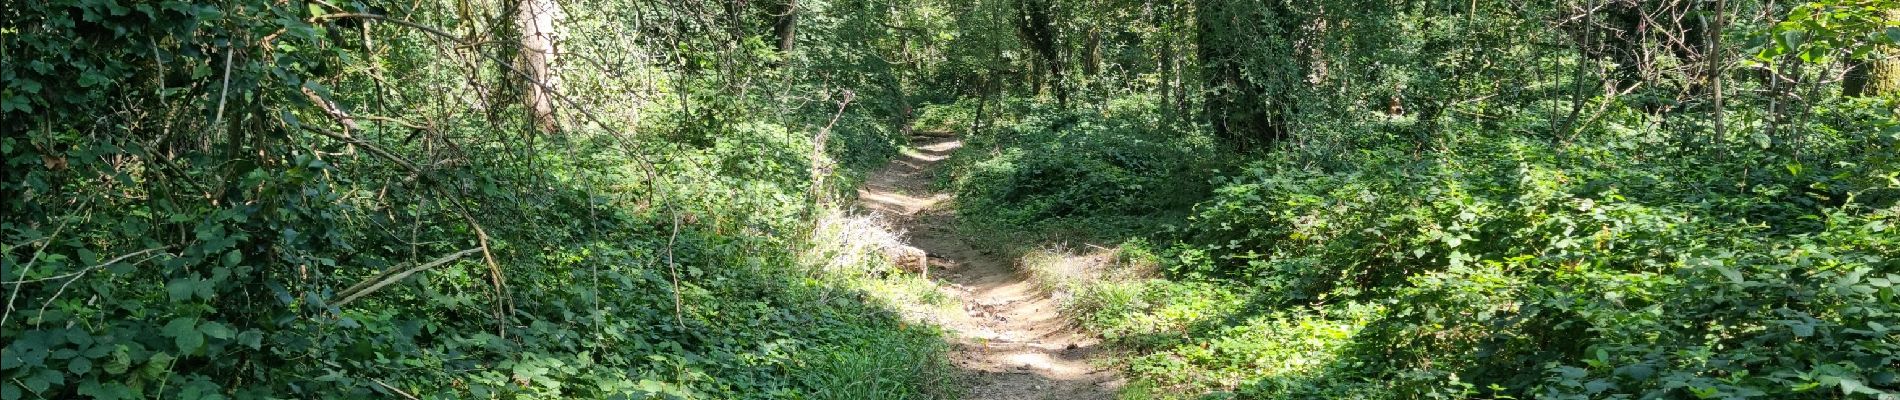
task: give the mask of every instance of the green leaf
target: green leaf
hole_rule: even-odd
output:
[[[189,300],[192,295],[196,290],[196,286],[197,279],[193,278],[179,278],[173,280],[166,284],[166,290],[169,296],[170,301],[175,303]]]
[[[164,375],[170,370],[171,364],[176,358],[170,354],[161,352],[153,355],[146,363],[143,367],[141,372],[146,376],[155,378]]]
[[[26,96],[8,93],[0,96],[0,112],[6,112],[16,110],[23,112],[33,112],[30,100]]]
[[[65,376],[55,370],[49,369],[44,369],[22,380],[26,387],[34,393],[39,394],[44,392],[53,385],[59,385],[65,383]]]
[[[215,321],[206,321],[198,327],[199,331],[205,335],[217,339],[230,339],[235,335],[235,331],[223,324]]]
[[[1784,48],[1792,50],[1800,47],[1805,42],[1806,36],[1806,32],[1795,30],[1783,31],[1778,37],[1780,45]]]
[[[1808,337],[1814,335],[1814,327],[1812,324],[1804,323],[1797,323],[1791,326],[1794,332],[1797,337]]]
[[[1715,268],[1724,276],[1736,284],[1742,284],[1747,282],[1744,277],[1739,271],[1735,269],[1723,266],[1719,266]]]
[[[1585,390],[1590,394],[1594,395],[1615,387],[1615,385],[1607,381],[1602,380],[1593,380],[1585,384]]]
[[[250,348],[256,350],[261,348],[262,335],[260,331],[254,329],[252,330],[248,330],[237,335],[237,340],[239,344]]]
[[[1817,47],[1807,49],[1800,54],[1800,58],[1805,62],[1813,64],[1825,62],[1829,59],[1829,53],[1833,50]]]
[[[43,88],[42,84],[32,79],[22,78],[17,78],[13,83],[15,87],[19,88],[20,90],[30,94],[39,94]]]
[[[222,261],[224,267],[235,267],[244,260],[242,254],[236,250],[232,250],[223,255]]]
[[[120,374],[125,372],[129,369],[131,361],[128,349],[125,345],[117,345],[111,353],[111,358],[103,367],[104,371],[111,374]]]
[[[1646,379],[1654,374],[1654,369],[1646,364],[1635,364],[1621,367],[1616,369],[1617,374],[1631,377],[1639,380]]]
[[[82,375],[91,371],[93,366],[91,360],[83,357],[78,357],[70,361],[67,367],[68,371],[76,375]]]
[[[203,346],[205,341],[204,334],[197,329],[198,321],[194,318],[180,317],[172,320],[162,328],[161,333],[165,336],[173,337],[177,346],[182,354],[189,354]]]
[[[100,383],[96,380],[89,379],[79,386],[78,393],[84,396],[89,396],[96,400],[106,400],[129,399],[135,398],[129,387],[123,384],[115,382]]]
[[[1900,27],[1888,27],[1885,31],[1885,35],[1890,42],[1894,44],[1900,44]]]
[[[75,83],[82,87],[89,88],[97,86],[107,85],[112,83],[113,79],[99,73],[95,70],[83,70]]]
[[[1867,387],[1858,380],[1846,378],[1842,378],[1839,383],[1844,395],[1851,395],[1862,392],[1873,392],[1869,394],[1878,394],[1878,392]]]
[[[41,378],[37,375],[29,376],[21,380],[20,382],[27,390],[37,394],[44,391],[49,388],[51,383]]]

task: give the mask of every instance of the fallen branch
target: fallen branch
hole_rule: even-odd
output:
[[[467,255],[482,250],[478,248],[460,251],[408,269],[392,268],[385,270],[346,289],[335,294],[340,299],[330,303],[331,306],[340,307],[389,285],[402,280],[418,272],[449,263]]]
[[[511,300],[507,298],[505,279],[489,245],[490,239],[485,230],[467,211],[458,205],[455,210],[471,227],[476,233],[479,246],[478,250],[482,252],[484,260],[489,270],[490,278],[498,304],[495,317],[499,320],[504,319],[506,314],[513,311]],[[420,177],[426,174],[412,163],[392,153],[357,138],[337,133],[321,127],[309,124],[301,124],[300,126],[312,132],[361,147],[380,157],[396,163]],[[436,188],[437,192],[445,196],[459,198],[454,191]]]
[[[478,249],[482,252],[484,260],[489,269],[491,283],[497,303],[496,317],[498,322],[505,321],[505,315],[513,312],[512,301],[507,295],[505,278],[502,273],[489,245],[489,237],[484,229],[467,211],[458,201],[454,207],[457,212],[470,226],[475,231],[478,241]],[[498,336],[506,337],[505,330],[499,330]]]

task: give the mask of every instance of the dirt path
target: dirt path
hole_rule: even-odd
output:
[[[1058,302],[1021,276],[1006,258],[972,248],[952,230],[956,214],[945,206],[950,194],[932,192],[929,187],[938,164],[962,144],[957,138],[921,137],[913,140],[919,151],[907,152],[870,178],[860,190],[858,206],[885,214],[906,231],[910,244],[929,253],[929,277],[939,284],[939,291],[961,301],[961,310],[940,312],[929,318],[955,332],[952,363],[969,373],[969,399],[1111,399],[1120,381],[1113,371],[1090,365],[1098,340],[1075,331],[1058,311]]]

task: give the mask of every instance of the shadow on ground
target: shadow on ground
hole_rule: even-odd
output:
[[[915,137],[918,146],[873,175],[858,192],[858,206],[887,216],[906,232],[910,243],[929,254],[929,273],[943,294],[959,300],[962,306],[929,317],[953,333],[951,362],[966,373],[970,399],[1110,399],[1121,382],[1113,370],[1092,365],[1099,341],[1072,328],[1070,321],[1058,312],[1058,302],[1023,276],[1005,256],[977,249],[955,231],[956,212],[948,206],[951,195],[929,190],[940,164],[963,144],[956,137]]]

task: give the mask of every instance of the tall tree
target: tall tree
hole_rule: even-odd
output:
[[[1156,89],[1164,109],[1171,115],[1176,111],[1174,89],[1177,83],[1175,65],[1176,61],[1175,40],[1172,36],[1178,5],[1172,2],[1160,3],[1150,0],[1147,5],[1152,24],[1158,29],[1154,39],[1159,42],[1159,49],[1156,60],[1158,75]]]
[[[1244,150],[1266,145],[1284,138],[1289,134],[1288,115],[1292,112],[1296,86],[1303,84],[1309,69],[1305,54],[1295,51],[1295,35],[1302,31],[1303,20],[1283,1],[1200,0],[1195,2],[1196,44],[1205,90],[1205,112],[1215,134]]]
[[[527,81],[524,93],[524,100],[537,129],[543,132],[553,132],[557,127],[554,116],[553,93],[554,84],[551,65],[556,56],[555,39],[555,21],[561,9],[556,0],[521,0],[516,4],[515,17],[520,34],[520,72]]]
[[[786,0],[785,4],[774,24],[774,32],[778,42],[777,48],[782,53],[789,53],[794,47],[799,10],[799,0]]]
[[[1046,0],[1021,0],[1017,3],[1019,8],[1019,32],[1041,59],[1041,66],[1047,68],[1049,79],[1059,104],[1066,106],[1068,99],[1068,93],[1064,84],[1066,64],[1060,53],[1060,49],[1056,41],[1060,34],[1054,24],[1051,14],[1051,4]]]

